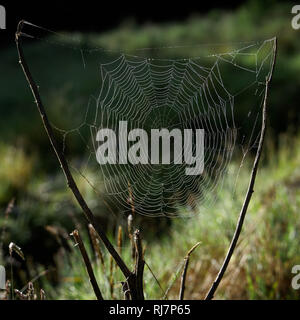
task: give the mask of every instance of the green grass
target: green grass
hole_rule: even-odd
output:
[[[216,295],[216,299],[299,299],[299,291],[293,290],[291,286],[291,268],[300,261],[300,253],[299,249],[300,241],[300,222],[299,217],[300,193],[299,189],[300,181],[299,163],[300,159],[300,138],[291,143],[286,137],[281,139],[279,154],[268,153],[267,165],[259,170],[255,191],[238,245],[221,285]],[[244,192],[237,190],[234,199],[230,191],[233,181],[226,181],[223,189],[215,206],[208,210],[200,211],[193,219],[175,219],[172,225],[158,241],[143,239],[146,247],[145,259],[158,279],[164,291],[173,283],[168,295],[169,300],[178,297],[180,281],[176,274],[182,265],[183,259],[189,249],[200,240],[201,244],[191,256],[187,279],[186,298],[195,299],[202,299],[207,291],[217,273],[222,262],[231,239],[244,195]],[[55,290],[49,283],[44,285],[47,293],[58,299],[95,299],[78,249],[74,248],[72,255],[62,255],[60,262],[62,266],[61,283]],[[105,268],[94,259],[93,265],[99,284],[105,298],[112,299],[122,298],[121,282],[123,278],[119,270],[114,266],[113,270],[114,286],[113,295],[111,295],[110,276],[110,257],[105,254]],[[145,295],[147,299],[159,299],[163,297],[163,292],[146,266],[145,269]],[[128,240],[122,250],[122,256],[131,266],[130,249]],[[249,162],[240,175],[241,184],[247,185],[249,177]],[[89,248],[89,242],[86,237],[85,243]],[[95,257],[90,249],[90,257]],[[68,257],[70,264],[66,263]]]
[[[12,185],[19,193],[15,209],[6,223],[2,214],[0,224],[7,227],[4,238],[4,257],[7,256],[7,244],[12,241],[19,245],[28,258],[26,263],[30,274],[25,274],[22,266],[14,275],[19,274],[18,287],[22,286],[47,267],[47,262],[31,260],[32,248],[40,243],[39,251],[34,255],[35,259],[42,255],[53,256],[56,263],[56,271],[40,278],[35,284],[43,287],[49,299],[93,299],[94,295],[85,270],[78,248],[72,248],[70,253],[66,248],[73,247],[73,242],[68,235],[78,224],[92,260],[97,279],[105,298],[122,298],[121,282],[124,278],[115,264],[111,270],[111,259],[103,248],[105,267],[98,263],[95,259],[80,212],[66,187],[61,173],[49,176],[34,176],[34,159],[27,156],[24,152],[2,144],[1,154],[8,158],[14,156],[16,168],[5,165],[0,168],[3,189],[12,180],[8,178],[17,172],[20,179],[17,183]],[[299,217],[300,197],[300,137],[293,139],[291,134],[280,136],[278,149],[274,147],[273,139],[269,137],[265,145],[264,154],[258,174],[253,197],[246,218],[243,230],[236,250],[216,296],[220,299],[299,299],[299,292],[291,288],[291,268],[300,262],[300,221]],[[192,253],[187,280],[186,298],[197,299],[203,298],[216,275],[224,258],[232,236],[248,183],[252,157],[249,156],[240,171],[236,187],[234,178],[239,168],[239,161],[233,161],[229,167],[229,174],[220,192],[216,203],[208,209],[201,208],[193,218],[183,218],[189,209],[181,209],[182,218],[173,219],[171,226],[160,225],[164,221],[155,218],[136,222],[144,234],[145,259],[158,279],[163,291],[159,286],[149,270],[145,266],[145,295],[147,299],[158,299],[163,297],[163,292],[173,283],[168,295],[169,299],[178,297],[179,285],[179,278],[174,277],[182,265],[183,259],[189,249],[198,242],[202,244]],[[122,256],[129,265],[133,267],[130,246],[125,230],[124,221],[120,221],[124,230]],[[79,180],[80,187],[92,208],[97,214],[102,210],[92,193],[83,188]],[[50,235],[45,230],[45,226],[52,226],[59,230],[58,235]],[[116,246],[116,236],[112,231],[112,225],[108,224],[109,237]],[[111,291],[110,278],[113,278],[113,295]],[[52,251],[54,245],[58,246],[58,250]],[[158,233],[151,233],[156,229],[160,229]],[[237,190],[233,196],[232,189]],[[68,245],[62,245],[65,241]]]

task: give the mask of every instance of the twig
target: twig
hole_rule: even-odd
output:
[[[0,240],[0,263],[2,263],[3,257],[3,248],[5,237],[7,224],[8,222],[8,218],[12,211],[14,206],[15,200],[15,198],[13,198],[9,203],[5,211],[4,217],[4,221],[2,225],[2,228]]]
[[[14,252],[25,261],[25,257],[21,248],[14,243],[12,241],[9,245],[9,253],[11,257],[13,252]]]
[[[128,216],[127,220],[128,226],[128,231],[131,247],[131,255],[133,260],[135,260],[135,246],[133,238],[132,230],[132,226],[133,220],[135,216],[135,210],[133,194],[130,182],[128,180],[128,194],[129,192],[128,199],[128,203],[129,203],[131,208],[131,212]]]
[[[22,293],[28,288],[29,284],[29,283],[33,283],[43,276],[47,274],[47,273],[51,271],[50,269],[45,269],[47,270],[44,270],[41,272],[27,283],[20,291]]]
[[[184,259],[184,266],[181,278],[181,283],[179,295],[179,300],[183,300],[184,299],[185,285],[187,271],[189,263],[189,259],[191,254],[200,244],[200,242],[198,242],[190,249]]]
[[[11,296],[13,301],[14,299],[14,289],[13,272],[13,258],[12,256],[13,252],[14,252],[25,261],[25,257],[23,253],[21,248],[14,243],[12,241],[9,245],[10,264],[11,274]]]
[[[124,295],[124,300],[130,300],[131,298],[130,291],[128,287],[128,282],[121,282],[122,286],[122,288]]]
[[[161,290],[164,295],[165,291],[162,287],[158,279],[151,268],[148,263],[144,260],[144,262],[147,267],[155,280]],[[167,297],[166,298],[167,300]]]
[[[168,294],[178,277],[179,273],[183,266],[183,263],[181,262],[175,272],[173,276],[170,281],[170,283],[164,294],[164,297],[163,295],[162,300],[164,300],[168,299]]]
[[[120,257],[122,254],[122,226],[119,226],[118,228],[118,232],[117,245],[119,251]]]
[[[114,301],[114,277],[113,279],[114,271],[114,259],[113,261],[112,256],[109,257],[110,265],[109,279],[110,291],[111,297]]]
[[[131,248],[131,256],[134,261],[135,258],[135,249],[133,237],[132,230],[133,215],[131,214],[130,213],[127,219],[128,233],[128,234],[130,242]]]
[[[97,237],[97,234],[94,228],[90,223],[88,226],[90,235],[92,242],[92,243],[94,250],[96,256],[97,262],[100,261],[103,268],[105,267],[103,255],[100,246],[99,241]]]
[[[84,245],[80,236],[78,230],[74,230],[71,234],[74,238],[76,244],[78,245],[85,264],[89,277],[91,283],[95,294],[98,300],[103,300],[103,298],[100,290],[95,277],[92,266]]]
[[[263,101],[262,126],[259,143],[255,159],[253,165],[251,173],[250,180],[247,192],[245,198],[239,217],[234,234],[232,238],[231,243],[223,263],[215,280],[214,281],[205,298],[205,300],[211,300],[214,296],[214,294],[218,287],[223,277],[231,258],[235,248],[241,232],[243,224],[252,195],[254,191],[254,186],[256,178],[258,167],[262,152],[266,132],[267,110],[267,101],[269,84],[271,80],[276,60],[277,48],[277,39],[275,36],[274,41],[274,59],[271,68],[269,78],[266,79],[264,100]]]
[[[35,292],[35,290],[32,282],[29,282],[28,284],[28,288],[27,292],[28,300],[36,300],[37,298]]]
[[[44,290],[42,289],[40,289],[40,300],[46,300],[46,295]]]
[[[136,252],[135,255],[135,265],[136,285],[137,299],[140,300],[144,300],[143,285],[143,276],[145,261],[144,263],[142,244],[140,236],[140,232],[141,231],[137,230],[134,233],[134,238],[133,236],[135,247]]]
[[[20,37],[22,34],[22,29],[24,24],[23,20],[19,22],[16,33],[15,38],[19,59],[20,64],[33,95],[46,132],[53,149],[57,157],[66,179],[68,187],[70,188],[78,203],[82,209],[86,218],[94,227],[105,246],[112,256],[120,268],[126,278],[130,277],[132,274],[125,263],[119,255],[107,237],[103,229],[97,222],[94,215],[83,198],[71,173],[67,162],[63,153],[59,149],[51,126],[40,96],[38,88],[32,76],[28,66],[26,62],[21,43],[22,43]]]
[[[28,296],[27,294],[23,294],[22,292],[17,289],[14,289],[14,293],[21,299],[19,300],[28,300]]]

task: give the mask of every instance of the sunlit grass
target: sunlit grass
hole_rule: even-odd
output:
[[[268,165],[260,169],[253,198],[246,219],[242,234],[235,253],[219,289],[216,295],[217,299],[292,299],[299,298],[299,293],[291,288],[290,284],[292,276],[291,268],[300,261],[299,243],[300,223],[299,216],[300,194],[299,190],[300,180],[299,161],[300,157],[299,138],[292,143],[283,136],[278,154],[269,154]],[[179,290],[179,278],[175,279],[175,273],[182,267],[183,259],[187,252],[198,240],[202,243],[192,255],[187,279],[186,298],[197,299],[202,299],[214,279],[223,260],[232,235],[244,195],[238,189],[233,199],[229,186],[233,181],[226,181],[216,205],[211,208],[198,213],[194,218],[186,219],[179,218],[174,220],[171,226],[159,241],[145,239],[146,250],[145,259],[158,279],[164,291],[173,283],[168,295],[168,299],[177,299]],[[62,269],[61,283],[55,291],[49,283],[46,287],[53,296],[60,299],[94,299],[94,295],[86,274],[79,252],[75,249],[71,256],[71,266],[65,263]],[[105,268],[94,260],[94,267],[100,288],[107,299],[123,299],[121,283],[124,279],[114,263],[112,276],[114,280],[113,295],[111,295],[110,274],[111,259],[105,253]],[[145,268],[145,296],[149,299],[160,299],[165,295],[146,266]],[[130,255],[130,245],[127,241],[122,249],[122,255],[129,265],[133,266]],[[245,170],[240,177],[246,185],[249,178],[249,171]],[[94,256],[90,249],[90,257]]]

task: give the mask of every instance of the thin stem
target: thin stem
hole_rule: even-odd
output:
[[[179,300],[184,300],[185,284],[187,271],[189,263],[189,257],[186,257],[184,260],[184,266],[181,278],[181,283],[179,295]]]
[[[12,256],[12,252],[10,252],[10,265],[11,281],[11,300],[14,300],[14,291],[13,286],[14,288],[13,277],[13,271]]]
[[[278,39],[274,38],[274,59],[271,66],[270,75],[266,80],[265,89],[265,93],[263,102],[262,121],[262,125],[259,143],[255,159],[253,165],[251,173],[250,180],[247,192],[245,198],[239,217],[233,237],[225,258],[217,276],[207,294],[204,300],[211,300],[214,296],[214,294],[218,287],[225,273],[238,241],[243,225],[244,221],[250,201],[254,192],[254,186],[256,178],[258,167],[262,152],[266,132],[267,112],[267,101],[269,84],[271,80],[276,60],[277,48],[277,40]]]
[[[78,230],[74,230],[71,235],[73,236],[76,244],[79,248],[85,264],[89,278],[93,288],[95,294],[98,300],[103,300],[103,298],[100,290],[95,277],[91,263],[87,253],[83,242],[79,234]]]
[[[136,253],[135,256],[136,261],[135,262],[135,267],[136,283],[137,299],[140,300],[144,300],[143,285],[143,276],[145,261],[144,263],[142,244],[139,230],[134,231],[134,241]]]
[[[181,283],[179,295],[179,300],[183,300],[184,298],[185,286],[186,278],[189,262],[190,256],[193,251],[200,245],[200,242],[199,242],[193,246],[188,252],[184,259],[184,265],[182,274],[181,279]]]
[[[69,166],[63,154],[59,149],[46,113],[40,96],[38,88],[32,76],[25,59],[21,43],[22,43],[20,37],[22,34],[22,30],[24,21],[20,21],[17,30],[15,38],[19,58],[19,62],[22,68],[33,95],[46,132],[53,149],[57,157],[66,179],[68,187],[70,188],[78,203],[82,209],[86,218],[94,227],[99,236],[103,242],[105,246],[112,256],[123,273],[126,278],[132,274],[109,240],[106,235],[104,231],[101,227],[97,222],[94,215],[83,198],[72,175],[70,171]]]
[[[147,267],[155,280],[161,290],[164,295],[165,291],[162,287],[158,279],[151,268],[148,263],[144,260],[144,262]],[[168,299],[168,297],[165,298]]]
[[[100,247],[99,240],[97,236],[97,234],[94,228],[90,223],[88,226],[91,239],[94,250],[96,256],[97,262],[100,261],[103,268],[105,267],[105,265],[103,255]]]

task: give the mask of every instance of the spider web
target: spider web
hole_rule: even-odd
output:
[[[224,178],[229,175],[238,180],[237,174],[229,171],[229,165],[234,155],[240,151],[243,161],[247,154],[256,148],[260,133],[262,104],[265,91],[265,82],[270,73],[274,57],[275,43],[274,39],[229,45],[181,47],[172,47],[132,50],[106,50],[102,48],[91,48],[86,43],[84,48],[81,42],[78,46],[70,37],[56,34],[42,39],[47,49],[47,59],[54,65],[53,78],[59,78],[54,97],[49,94],[49,75],[43,75],[41,65],[33,59],[30,63],[44,99],[46,107],[51,105],[52,100],[57,102],[57,90],[71,86],[70,100],[61,102],[60,112],[48,110],[53,126],[61,138],[62,148],[71,165],[85,179],[95,192],[108,202],[116,210],[126,214],[134,209],[136,213],[149,216],[164,216],[173,217],[181,214],[181,208],[188,207],[192,216],[200,205],[207,208],[212,206],[222,187]],[[151,164],[150,157],[147,164],[110,164],[100,165],[96,159],[97,148],[102,144],[96,140],[97,132],[103,128],[110,128],[118,132],[119,121],[127,121],[128,131],[138,128],[144,129],[149,135],[152,129],[193,129],[204,129],[204,169],[201,175],[185,175],[187,163],[177,164],[176,159],[178,155],[172,154],[171,164]],[[134,143],[127,140],[127,145],[119,145],[117,151],[118,157],[122,152],[122,148],[128,149]],[[32,41],[41,39],[32,33],[23,34]],[[31,28],[48,31],[40,27],[28,24]],[[77,58],[66,62],[67,55]],[[194,140],[191,147],[194,154],[196,145]],[[79,156],[74,156],[73,149],[77,149]],[[187,52],[191,52],[191,56],[186,57]]]

